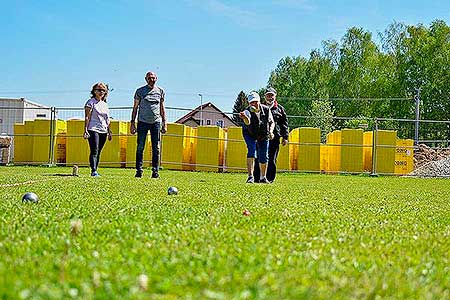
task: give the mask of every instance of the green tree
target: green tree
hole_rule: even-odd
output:
[[[436,20],[428,27],[421,24],[408,26],[402,23],[394,22],[387,27],[385,31],[377,35],[378,41],[374,40],[372,34],[362,28],[350,27],[340,41],[330,40],[323,41],[321,49],[312,50],[308,59],[301,56],[282,58],[270,75],[268,84],[277,89],[279,102],[284,105],[289,115],[304,116],[320,115],[322,108],[336,116],[344,117],[413,119],[415,114],[414,96],[417,90],[421,91],[421,119],[448,120],[450,108],[450,28],[444,21]],[[425,138],[442,138],[444,134],[450,137],[450,127],[442,124],[422,125],[421,136]],[[387,129],[396,129],[402,137],[412,137],[414,123],[401,121],[379,123]],[[312,123],[304,118],[290,118],[292,127],[308,125]],[[354,126],[357,122],[336,121],[332,124],[337,128],[344,126]],[[325,102],[316,102],[330,99],[332,107],[321,107]]]
[[[322,142],[326,142],[326,135],[333,130],[333,120],[334,112],[331,101],[326,99],[316,100],[312,101],[310,113],[310,117],[307,123],[308,126],[313,127],[320,128],[321,132],[321,136]]]
[[[246,109],[248,106],[248,102],[246,94],[245,95],[244,91],[241,91],[238,95],[235,101],[233,108],[233,114],[232,119],[234,123],[240,126],[243,124],[242,120],[239,116],[239,113]]]
[[[307,72],[308,60],[300,56],[298,57],[288,57],[281,59],[276,68],[271,74],[267,85],[274,87],[277,91],[277,101],[284,106],[288,115],[303,116],[307,116],[311,105],[304,98],[307,92],[306,82],[307,78]],[[289,120],[291,129],[305,124],[305,119],[299,118],[291,119]]]

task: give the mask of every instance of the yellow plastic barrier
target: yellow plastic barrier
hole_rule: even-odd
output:
[[[328,156],[328,172],[330,172],[335,173],[340,171],[341,169],[341,137],[342,133],[340,130],[336,130],[327,134],[326,140],[328,151],[327,150]]]
[[[287,145],[289,154],[289,170],[297,170],[298,146],[294,141],[298,141],[298,137],[299,131],[294,129],[290,133],[289,131],[288,141],[289,139],[289,144]]]
[[[297,170],[298,156],[299,144],[298,146],[299,134],[299,128],[294,128],[289,134],[289,147],[290,165],[290,169],[293,170]]]
[[[372,131],[368,131],[363,133],[363,170],[367,172],[371,172],[372,170],[372,161],[373,141],[373,133]]]
[[[293,149],[292,151],[295,162],[294,163],[296,170],[303,171],[309,171],[320,172],[320,128],[313,128],[305,127],[303,128],[297,128],[292,131],[291,138]]]
[[[33,146],[33,154],[32,159],[33,163],[42,164],[49,162],[49,157],[50,135],[50,120],[35,120],[33,126],[33,130],[32,134],[33,134],[32,140]]]
[[[25,131],[31,128],[32,133],[32,125],[34,124],[27,121],[26,124],[22,124],[18,123],[14,124],[14,164],[28,163],[32,162],[33,145],[32,140],[32,136],[26,136],[26,134],[32,134]],[[25,125],[28,124],[28,128],[27,125]]]
[[[126,140],[127,140],[126,149],[126,168],[135,168],[136,159],[137,141],[137,133],[131,136],[130,129],[130,122],[126,122],[127,131],[127,135]],[[146,139],[143,158],[144,162],[143,163],[143,167],[151,167],[152,152],[151,141],[149,134]]]
[[[348,172],[357,173],[363,171],[363,129],[343,129],[341,132],[341,170],[343,172]]]
[[[126,159],[127,133],[127,122],[119,121],[112,120],[110,126],[113,136],[112,141],[107,140],[101,153],[99,166],[104,167],[124,167]],[[67,123],[66,150],[66,164],[71,165],[75,164],[80,165],[89,165],[89,153],[90,153],[88,141],[83,138],[84,128],[84,120],[69,120]]]
[[[328,156],[329,156],[328,152],[329,148],[330,147],[325,144],[321,144],[320,147],[320,166],[321,172],[325,172],[325,173],[329,171]]]
[[[183,170],[183,163],[189,163],[189,158],[185,155],[186,150],[190,145],[189,135],[190,131],[188,127],[184,125],[176,123],[171,123],[167,125],[167,134],[162,137],[162,164],[165,168],[170,169],[179,170]]]
[[[50,134],[51,126],[53,126],[53,131],[56,136],[61,133],[65,133],[67,128],[66,126],[66,122],[61,120],[52,121],[48,120],[33,120],[33,135],[32,139],[33,147],[33,151],[32,162],[38,164],[49,163],[50,141]],[[57,142],[55,138],[53,141],[54,142],[53,147],[54,159],[57,155]]]
[[[375,138],[376,142],[376,173],[385,174],[394,174],[395,170],[395,157],[396,141],[397,139],[395,131],[387,130],[378,130]]]
[[[397,139],[396,143],[395,164],[395,174],[403,175],[408,174],[414,170],[414,160],[413,162],[414,151],[413,144],[414,146],[414,141],[410,139]]]
[[[291,153],[289,144],[284,146],[282,144],[282,138],[280,138],[280,146],[278,155],[277,160],[277,171],[287,171],[292,170],[291,167]]]
[[[90,152],[89,148],[88,141],[83,138],[84,128],[84,120],[68,120],[67,123],[66,148],[66,165],[89,165],[89,154]]]
[[[56,139],[56,147],[55,162],[59,165],[65,165],[66,163],[66,133],[64,132],[62,133],[57,134]]]
[[[242,127],[229,127],[227,131],[227,137],[226,156],[225,161],[226,167],[228,172],[246,172],[246,157],[247,149],[242,133]]]
[[[14,162],[16,163],[45,164],[50,162],[50,147],[53,147],[53,159],[58,163],[63,163],[65,158],[64,141],[64,135],[66,131],[66,122],[61,120],[54,121],[46,120],[36,120],[32,121],[26,121],[25,124],[15,124],[14,127],[15,132],[14,147]],[[53,126],[53,131],[55,135],[54,144],[50,145],[51,126]]]
[[[190,171],[195,170],[196,157],[197,145],[197,128],[187,127],[188,128],[187,132],[189,137],[188,137],[186,146],[185,150],[183,154],[184,157],[184,161],[186,161],[186,165],[183,165],[183,170],[188,170]]]
[[[126,157],[127,135],[127,123],[123,121],[112,120],[110,126],[113,136],[112,140],[110,141],[107,140],[103,149],[101,153],[100,162],[99,166],[106,167],[125,167],[126,163]]]
[[[213,126],[200,126],[197,130],[197,134],[198,138],[197,140],[196,163],[196,170],[203,171],[223,171],[224,149],[224,141],[225,133],[223,129],[219,127]]]

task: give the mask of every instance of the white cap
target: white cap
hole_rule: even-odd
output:
[[[252,91],[248,96],[247,98],[249,103],[252,102],[260,102],[260,97],[258,93],[254,91]]]
[[[266,89],[265,95],[270,94],[276,95],[277,93],[275,89],[271,87],[270,87]]]

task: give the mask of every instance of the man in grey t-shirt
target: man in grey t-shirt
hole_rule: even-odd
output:
[[[136,173],[135,177],[139,178],[142,177],[143,171],[143,154],[145,147],[146,138],[149,130],[150,131],[152,150],[152,178],[158,178],[160,148],[160,132],[165,133],[167,129],[165,109],[164,105],[165,95],[164,90],[156,85],[157,77],[156,73],[152,72],[148,72],[145,78],[148,84],[137,89],[134,96],[134,104],[132,113],[130,130],[131,134],[137,133],[136,167]],[[138,113],[138,123],[136,128],[135,122],[136,116]]]

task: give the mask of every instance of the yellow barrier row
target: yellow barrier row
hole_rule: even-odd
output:
[[[346,129],[334,131],[327,135],[325,144],[321,144],[320,128],[296,128],[289,133],[289,146],[280,146],[277,163],[279,170],[287,170],[308,171],[329,173],[346,172],[352,173],[371,172],[374,158],[377,173],[396,174],[407,174],[413,170],[413,141],[397,139],[395,131],[379,130],[376,136],[371,131],[365,132],[361,129]],[[215,126],[204,126],[193,128],[180,124],[170,123],[166,134],[162,136],[161,151],[162,166],[168,169],[182,170],[246,172],[246,147],[240,127],[231,127],[226,130]],[[49,159],[49,144],[50,120],[27,121],[23,124],[15,124],[15,132],[14,163],[47,163]],[[54,158],[57,163],[71,165],[75,164],[88,165],[89,149],[88,142],[81,137],[84,131],[84,120],[58,121],[52,124],[56,137],[54,146]],[[129,122],[112,121],[111,129],[114,136],[112,141],[107,141],[101,155],[101,165],[109,167],[135,167],[137,136],[129,134]],[[151,141],[148,135],[144,155],[145,167],[151,166]],[[377,142],[376,153],[373,153],[373,142]]]
[[[64,135],[67,130],[66,122],[59,120],[50,122],[49,120],[36,120],[34,121],[27,121],[23,124],[15,124],[14,127],[15,136],[14,159],[15,162],[34,163],[44,164],[49,162],[50,159],[49,154],[51,146],[53,146],[55,159],[61,161],[65,159],[65,153],[64,148],[56,143],[65,143],[65,137]],[[50,133],[53,128],[53,132],[60,138],[54,139],[54,144],[50,146]]]

